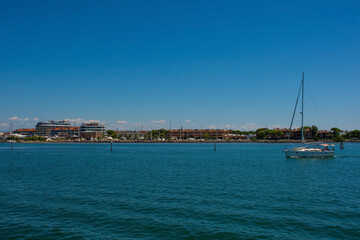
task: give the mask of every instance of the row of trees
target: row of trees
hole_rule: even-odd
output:
[[[35,136],[29,136],[31,137],[26,137],[22,140],[27,141],[46,141],[46,138],[45,137]],[[20,138],[16,136],[10,136],[5,139],[10,140],[20,141]]]
[[[311,138],[307,131],[307,138],[317,141],[318,140],[331,140],[335,142],[339,142],[349,140],[360,140],[360,130],[344,131],[336,127],[331,128],[330,133],[325,134],[323,133],[319,134],[318,127],[314,125],[312,126],[305,126],[303,130],[310,130]],[[169,140],[170,136],[169,131],[165,129],[155,130],[147,131],[145,134],[136,132],[124,134],[120,134],[113,130],[107,130],[106,135],[111,137],[114,139],[120,139],[124,138],[128,140],[135,140],[142,139],[147,140],[164,139]],[[231,130],[230,133],[232,134],[245,135],[249,136],[254,135],[254,139],[259,140],[273,140],[286,139],[285,133],[281,130],[277,129],[260,128],[255,131],[249,131]],[[23,139],[25,141],[46,141],[46,137],[34,136],[30,136]],[[204,133],[200,138],[207,140],[211,140],[209,133]],[[15,136],[9,136],[5,139],[9,140],[13,140],[17,141],[22,140]],[[194,138],[194,136],[189,135],[185,135],[180,137],[184,139],[190,138]],[[298,134],[296,138],[299,138]]]
[[[274,140],[282,139],[290,137],[287,134],[286,137],[284,131],[277,129],[260,128],[255,131],[256,137],[256,139],[261,140],[269,139]],[[314,125],[310,127],[309,126],[305,126],[304,128],[304,131],[310,130],[312,138],[312,139],[316,140],[320,139],[317,126]]]
[[[360,130],[354,130],[352,131],[345,131],[344,133],[344,137],[347,139],[360,139]]]
[[[262,140],[267,139],[279,139],[283,137],[284,136],[284,132],[280,130],[273,129],[273,130],[266,128],[259,128],[261,129],[257,129],[255,133],[256,135],[256,139]]]
[[[360,130],[346,131],[344,131],[336,127],[331,128],[330,133],[330,134],[323,135],[325,134],[319,134],[318,127],[314,125],[312,126],[306,126],[304,127],[304,131],[310,130],[312,140],[323,140],[321,139],[331,140],[335,142],[339,142],[347,140],[356,140],[360,139]],[[260,128],[255,131],[256,136],[256,139],[261,140],[270,139],[275,140],[283,138],[287,138],[289,136],[285,136],[283,131],[274,129],[273,130],[266,128]]]
[[[335,127],[331,129],[331,137],[333,141],[337,141],[337,142],[341,141],[350,140],[359,140],[360,138],[360,130],[347,131],[343,131],[338,128],[335,128]]]

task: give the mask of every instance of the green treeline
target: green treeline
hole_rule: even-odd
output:
[[[305,126],[304,131],[305,139],[309,140],[310,139],[316,141],[331,140],[334,142],[338,142],[350,140],[360,140],[360,130],[344,131],[336,127],[331,128],[330,131],[319,131],[317,126],[313,125],[314,126]],[[119,132],[112,130],[107,130],[105,136],[121,140],[158,140],[165,141],[171,140],[170,131],[165,129],[156,129],[158,130],[144,131],[133,131]],[[284,140],[288,138],[288,133],[283,131],[284,130],[276,129],[260,128],[255,131],[250,131],[230,130],[228,133],[235,135],[239,135],[244,136],[255,141],[260,140]],[[193,136],[191,132],[184,132],[180,131],[180,135],[175,137],[180,139],[199,138],[206,140],[213,140],[217,138],[217,136],[213,134],[210,136],[209,132],[203,132],[199,135]],[[46,141],[46,137],[36,136],[29,136],[22,139],[16,136],[8,136],[6,140],[25,141]],[[290,139],[301,139],[301,133],[297,130],[292,132],[292,136]],[[230,139],[237,136],[228,136]]]
[[[307,130],[310,130],[311,138],[312,139],[316,141],[319,140],[331,140],[335,142],[339,142],[349,140],[359,140],[360,138],[360,130],[346,131],[344,131],[336,127],[331,128],[330,133],[330,134],[323,135],[325,134],[319,134],[319,131],[317,126],[313,125],[314,126],[305,126],[304,129],[304,135]],[[265,139],[275,140],[287,138],[289,136],[285,136],[283,131],[281,130],[264,128],[260,128],[255,131],[257,141],[258,140],[267,140]]]

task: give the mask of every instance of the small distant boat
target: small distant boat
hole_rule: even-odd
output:
[[[304,72],[302,75],[302,79],[300,87],[293,114],[290,126],[288,139],[290,138],[292,125],[296,111],[297,106],[300,95],[300,91],[301,91],[302,97],[302,101],[301,120],[301,147],[297,147],[292,149],[284,149],[285,155],[288,158],[315,158],[334,157],[335,153],[333,148],[328,148],[330,147],[334,147],[334,145],[332,144],[327,144],[325,143],[305,146],[304,141],[304,128],[303,124],[304,112]]]

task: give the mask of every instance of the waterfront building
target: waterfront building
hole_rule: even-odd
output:
[[[299,128],[297,129],[292,130],[291,139],[295,139],[300,140],[301,138],[301,129]],[[313,138],[312,133],[310,129],[304,129],[304,138],[307,139],[311,139]]]
[[[49,136],[51,137],[68,138],[77,138],[79,137],[79,133],[80,127],[57,127],[59,128],[55,128],[51,130],[50,129]]]
[[[293,129],[291,130],[291,134],[290,139],[294,140],[298,140],[301,139],[301,129],[299,128],[295,129]],[[278,139],[287,139],[289,136],[289,129],[285,128],[282,129],[276,128],[273,130],[279,130],[283,132],[283,135]],[[307,139],[311,139],[313,138],[311,129],[304,129],[304,137]]]
[[[37,135],[42,136],[50,136],[50,131],[56,128],[63,127],[71,127],[71,123],[68,121],[62,120],[64,121],[52,121],[42,122],[38,122],[35,128],[36,132]]]
[[[33,136],[34,136],[36,131],[34,130],[36,129],[28,129],[22,128],[24,129],[18,129],[13,132],[16,134],[20,134],[28,137]]]
[[[328,139],[330,137],[331,133],[330,131],[326,130],[319,130],[318,133],[319,138],[322,139]]]
[[[146,139],[147,131],[116,131],[117,136],[120,138],[124,138],[128,140],[142,140]]]
[[[99,124],[99,122],[89,122],[87,123],[82,123],[80,127],[80,136],[83,138],[88,139],[103,138],[106,130],[104,125]]]
[[[224,140],[228,139],[229,135],[231,132],[230,130],[218,129],[175,129],[169,131],[170,139],[186,139],[190,138],[197,139],[219,139]]]
[[[250,140],[251,138],[251,136],[250,135],[234,134],[226,134],[225,137],[225,139],[229,140],[233,140],[237,141],[242,140]]]

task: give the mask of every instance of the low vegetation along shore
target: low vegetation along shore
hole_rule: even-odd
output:
[[[63,140],[60,139],[56,140],[48,141],[30,140],[26,141],[22,140],[16,141],[12,140],[8,141],[2,141],[2,143],[8,142],[21,143],[29,144],[40,143],[66,143],[70,144],[79,143],[117,143],[121,144],[134,143],[200,143],[198,144],[205,143],[215,143],[213,142],[220,143],[280,143],[301,143],[301,140],[260,140],[256,139],[248,140],[220,140],[222,139],[216,140]],[[308,143],[335,142],[330,139],[324,139],[319,141],[309,140],[307,141]],[[346,140],[342,142],[360,142],[360,140]]]
[[[108,130],[105,132],[96,132],[92,135],[87,133],[87,139],[80,134],[61,136],[56,135],[42,136],[33,135],[20,138],[16,135],[9,134],[0,138],[0,142],[38,143],[50,142],[57,143],[108,143],[112,142],[117,143],[209,143],[213,142],[230,143],[247,143],[251,142],[270,143],[296,143],[301,141],[301,133],[300,129],[295,129],[291,131],[287,129],[274,129],[260,128],[255,131],[223,130],[208,130],[188,129],[170,130],[162,129],[146,131],[120,131]],[[304,127],[304,136],[307,142],[360,142],[360,130],[344,131],[335,127],[328,131],[320,130],[315,126],[310,127]]]

